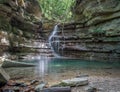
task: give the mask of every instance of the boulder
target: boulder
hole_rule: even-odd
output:
[[[6,73],[2,67],[0,67],[0,87],[4,86],[10,78],[10,76]]]
[[[46,85],[46,83],[45,82],[41,82],[40,84],[36,86],[35,91],[37,92],[41,92]]]
[[[68,86],[81,86],[89,84],[88,83],[88,79],[86,78],[72,78],[74,79],[63,80],[62,83],[67,85]]]
[[[55,87],[63,87],[61,86],[65,87],[67,86],[74,87],[79,86],[83,86],[88,84],[88,79],[86,78],[81,77],[83,78],[75,78],[64,80],[62,80],[59,84],[55,85],[52,86]]]

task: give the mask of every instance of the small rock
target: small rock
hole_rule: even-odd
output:
[[[88,79],[86,78],[74,78],[72,79],[64,80],[58,85],[63,86],[72,86],[70,87],[81,86],[89,84],[88,83]]]
[[[85,88],[85,91],[88,92],[97,92],[97,88],[89,86],[90,87]]]
[[[46,83],[45,82],[41,82],[40,84],[36,86],[35,91],[36,92],[41,92],[46,85]]]
[[[14,86],[22,87],[26,87],[27,85],[24,83],[15,83]]]
[[[101,88],[98,88],[98,91],[103,91],[105,89]]]
[[[20,88],[19,87],[15,87],[13,88],[14,92],[20,92]]]
[[[35,84],[36,83],[40,81],[37,80],[32,80],[30,84],[31,85]]]

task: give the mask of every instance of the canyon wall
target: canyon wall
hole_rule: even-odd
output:
[[[36,34],[40,34],[41,28],[42,28],[41,17],[41,12],[39,4],[40,3],[36,0],[0,0],[0,48],[0,53],[7,51],[5,50],[9,51],[9,50],[14,52],[16,47],[19,47],[19,45],[23,45],[25,43],[30,41],[27,41],[33,39]],[[21,47],[19,51],[22,50]]]
[[[120,0],[76,0],[77,3],[76,4],[73,10],[74,18],[75,18],[75,22],[73,23],[62,25],[60,25],[61,31],[60,39],[61,47],[59,51],[63,57],[64,56],[73,58],[88,59],[86,60],[92,59],[90,60],[111,61],[120,61]],[[63,53],[64,51],[64,55]]]

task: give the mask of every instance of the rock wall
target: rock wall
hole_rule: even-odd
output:
[[[35,35],[35,33],[40,34],[41,28],[42,28],[41,17],[41,12],[39,4],[37,0],[0,0],[0,45],[1,47],[5,46],[3,47],[8,47],[12,51],[14,51],[13,47],[17,47],[21,44],[23,44],[29,41],[26,41],[32,39],[33,39]],[[0,48],[1,53],[3,50],[3,48]],[[4,48],[6,49],[8,48]]]
[[[77,1],[76,5],[73,10],[75,21],[75,23],[66,24],[64,25],[60,25],[61,31],[59,35],[60,36],[59,39],[61,44],[59,52],[63,56],[65,56],[73,58],[88,59],[104,61],[120,61],[120,0],[75,0]]]

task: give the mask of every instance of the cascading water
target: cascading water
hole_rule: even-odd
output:
[[[59,48],[60,44],[59,37],[56,37],[59,35],[57,34],[59,30],[58,26],[57,24],[54,28],[53,32],[52,33],[49,38],[49,44],[51,48],[51,49],[53,52],[55,56],[56,57],[60,57],[58,53],[59,52]]]
[[[63,51],[65,46],[65,38],[64,29],[64,25],[63,23],[62,32],[63,41],[62,48],[62,55],[64,55]]]

